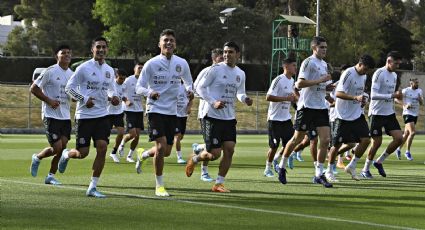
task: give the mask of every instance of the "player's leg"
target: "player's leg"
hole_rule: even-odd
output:
[[[229,190],[224,187],[224,184],[225,178],[231,166],[234,152],[235,145],[236,143],[232,141],[224,141],[222,147],[223,145],[223,156],[221,159],[219,166],[219,170],[217,178],[215,184],[212,188],[213,193],[214,192],[230,192]]]
[[[408,136],[407,140],[405,156],[408,160],[413,160],[413,158],[410,151],[413,140],[416,133],[416,131],[415,122],[410,122],[406,124],[405,128],[407,128],[408,132]]]

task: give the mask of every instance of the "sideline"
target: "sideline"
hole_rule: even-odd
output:
[[[106,194],[138,198],[156,200],[172,201],[182,203],[208,206],[224,208],[235,209],[244,211],[266,213],[298,217],[310,219],[316,219],[330,221],[334,221],[346,223],[356,224],[377,227],[394,229],[411,230],[419,230],[419,229],[401,226],[381,224],[370,222],[355,220],[344,219],[331,217],[317,216],[297,213],[281,211],[277,211],[246,207],[229,205],[209,203],[178,199],[172,198],[173,197],[164,198],[149,196],[125,193],[113,192],[102,190],[102,193]],[[36,186],[42,186],[61,189],[65,189],[82,191],[86,191],[86,189],[82,188],[63,185],[59,186],[53,186],[37,183],[28,182],[22,181],[9,180],[1,178],[0,179],[1,182],[19,184],[29,185]]]

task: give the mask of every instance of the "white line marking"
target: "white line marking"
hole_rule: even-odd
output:
[[[135,194],[114,192],[106,191],[102,190],[102,193],[106,194],[122,196],[138,198],[157,200],[165,200],[178,202],[183,203],[191,204],[208,206],[235,209],[245,211],[266,213],[283,215],[299,217],[313,219],[317,219],[329,221],[334,221],[355,224],[386,228],[408,230],[418,230],[420,229],[401,226],[381,224],[370,222],[330,217],[319,216],[304,214],[290,212],[269,210],[254,208],[245,207],[220,204],[200,202],[194,201],[177,199],[168,197],[166,198],[147,196]],[[0,178],[0,181],[18,184],[32,185],[37,186],[42,186],[54,188],[74,190],[83,191],[87,189],[75,187],[63,185],[59,186],[54,186],[43,184],[21,181],[17,181]]]

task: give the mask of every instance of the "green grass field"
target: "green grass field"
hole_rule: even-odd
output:
[[[306,162],[295,162],[295,169],[289,171],[287,185],[280,184],[276,177],[266,179],[263,175],[267,137],[263,135],[239,135],[233,165],[226,179],[226,185],[232,192],[228,194],[219,194],[210,192],[212,184],[200,180],[199,165],[191,178],[187,178],[184,173],[184,166],[176,164],[175,153],[166,160],[164,175],[166,188],[173,196],[167,199],[154,197],[155,182],[151,158],[145,163],[141,176],[135,173],[134,164],[126,163],[114,164],[109,157],[97,189],[109,196],[105,199],[87,198],[85,192],[90,180],[92,162],[95,155],[93,148],[88,158],[81,160],[71,160],[65,173],[55,176],[65,185],[59,186],[44,185],[44,178],[48,172],[51,159],[44,159],[41,164],[37,178],[30,177],[29,170],[31,155],[47,145],[45,137],[41,135],[0,135],[1,199],[1,229],[218,229],[402,229],[425,229],[425,136],[417,136],[412,151],[415,161],[397,160],[392,154],[385,162],[387,178],[380,177],[375,168],[371,169],[376,179],[368,181],[353,181],[341,170],[337,177],[341,180],[331,190],[310,183],[314,172],[307,148],[303,153]],[[184,155],[189,156],[191,142],[201,142],[200,135],[187,135],[183,141]],[[211,174],[216,175],[218,162],[211,162],[209,169]],[[149,147],[146,136],[141,136],[141,147]],[[364,163],[363,159],[358,166],[358,172]],[[74,139],[68,146],[72,147],[76,144]],[[383,147],[388,143],[388,137],[384,142]]]

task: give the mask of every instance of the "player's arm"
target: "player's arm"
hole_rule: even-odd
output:
[[[186,113],[189,114],[191,114],[191,109],[193,105],[193,100],[189,100],[189,101],[187,105]]]
[[[108,93],[108,101],[110,96],[110,101],[112,105],[116,106],[120,103],[120,99],[118,95],[119,95],[117,90],[115,86],[114,79],[111,79],[110,81],[110,85],[109,83],[107,91]]]
[[[78,91],[81,80],[80,80],[83,74],[84,69],[83,71],[79,66],[77,69],[68,81],[66,86],[65,88],[65,92],[74,100],[86,105],[89,108],[93,107],[94,103],[93,101],[95,99],[87,96],[82,94],[81,90],[79,90]]]
[[[245,86],[245,75],[241,75],[244,77],[241,77],[241,84],[238,86],[237,91],[237,97],[239,101],[248,105],[249,106],[251,106],[253,104],[253,100],[246,95]]]
[[[212,83],[214,81],[215,77],[216,68],[213,67],[208,70],[203,78],[202,78],[197,86],[196,90],[200,96],[202,98],[209,104],[213,106],[216,109],[221,109],[225,107],[225,102],[214,98],[211,94],[208,93],[208,88]]]
[[[278,96],[279,94],[279,87],[277,79],[279,78],[275,78],[272,82],[270,87],[266,95],[266,101],[275,102],[291,101],[292,103],[295,99],[295,94],[293,94],[286,96]]]
[[[61,103],[57,100],[54,100],[45,95],[41,89],[40,86],[43,86],[48,80],[49,76],[47,72],[45,71],[33,82],[30,88],[31,93],[39,99],[43,101],[48,104],[48,105],[54,109],[58,107],[60,104]]]
[[[193,86],[193,82],[188,63],[185,60],[184,69],[184,73],[182,76],[183,83],[185,87],[189,100],[192,100],[194,97]]]
[[[313,63],[312,65],[310,61],[304,61],[302,64],[297,82],[295,84],[296,88],[300,89],[312,86],[317,85],[323,82],[325,82],[331,80],[331,75],[329,74],[323,75],[318,79],[309,79],[310,74]]]
[[[159,98],[160,94],[152,89],[151,88],[150,90],[148,85],[151,75],[153,74],[150,67],[150,62],[147,62],[143,67],[139,77],[136,84],[136,94],[139,94],[151,99],[156,100]]]
[[[423,95],[421,90],[418,96],[418,100],[420,105],[424,105],[424,100]]]

